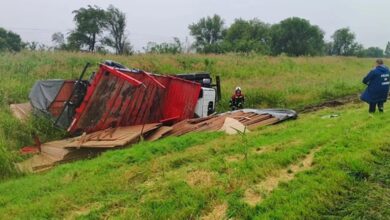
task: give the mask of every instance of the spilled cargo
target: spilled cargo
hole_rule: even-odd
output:
[[[65,139],[41,144],[38,137],[35,147],[24,148],[21,152],[31,152],[37,154],[18,165],[21,170],[33,172],[37,172],[49,169],[57,164],[95,156],[104,150],[129,146],[142,140],[154,141],[167,136],[179,136],[192,132],[199,132],[222,131],[232,135],[238,132],[248,132],[258,127],[274,124],[298,116],[293,110],[267,109],[263,110],[245,109],[220,114],[216,114],[215,104],[221,99],[220,81],[218,77],[214,85],[209,73],[181,74],[174,76],[153,74],[141,70],[129,69],[117,63],[108,60],[104,64],[100,64],[97,72],[92,74],[88,80],[83,79],[89,64],[85,67],[78,80],[48,80],[36,82],[29,95],[30,103],[12,105],[11,108],[15,116],[23,120],[31,111],[35,114],[42,114],[51,118],[55,125],[68,131],[70,137]]]

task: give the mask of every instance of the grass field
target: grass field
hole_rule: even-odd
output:
[[[153,143],[141,143],[132,148],[105,153],[99,158],[61,166],[45,174],[26,176],[0,184],[0,218],[16,218],[20,219],[37,218],[65,218],[98,219],[109,217],[117,217],[125,219],[209,219],[218,218],[253,219],[336,219],[340,218],[355,219],[384,219],[390,217],[389,204],[390,200],[389,175],[390,138],[387,134],[390,127],[389,113],[370,116],[362,103],[303,115],[297,120],[269,127],[252,132],[244,136],[229,136],[218,133],[207,133],[193,134],[178,138],[169,138]],[[330,114],[340,115],[334,118],[322,117]]]
[[[16,172],[12,163],[22,159],[17,152],[20,147],[34,143],[30,135],[36,131],[43,141],[64,137],[64,132],[56,129],[46,119],[32,118],[24,124],[13,118],[9,110],[9,104],[27,101],[29,91],[35,80],[54,78],[77,78],[86,61],[95,64],[107,59],[115,60],[128,66],[156,73],[176,73],[206,71],[222,76],[223,98],[218,110],[223,111],[227,109],[230,94],[237,85],[242,87],[247,97],[246,107],[282,107],[300,110],[305,106],[344,96],[357,94],[364,88],[360,80],[372,66],[375,59],[361,59],[349,57],[268,57],[253,55],[140,55],[128,57],[92,54],[57,52],[23,52],[14,54],[0,54],[0,219],[9,218],[27,219],[36,218],[82,218],[91,219],[115,216],[127,219],[187,219],[229,217],[240,219],[297,218],[326,218],[330,219],[349,218],[384,219],[390,217],[389,160],[390,152],[388,131],[390,124],[388,114],[369,116],[363,104],[354,104],[339,108],[304,114],[297,120],[269,127],[241,136],[228,136],[219,133],[193,134],[178,138],[170,138],[153,143],[141,143],[133,148],[105,153],[99,158],[63,165],[47,173],[38,175],[24,175]],[[321,118],[330,114],[339,114],[336,118]]]
[[[2,77],[0,95],[0,99],[3,104],[25,101],[30,88],[37,79],[58,78],[77,78],[86,62],[97,64],[104,60],[111,59],[128,66],[156,73],[169,74],[189,72],[206,71],[222,77],[223,102],[221,106],[225,111],[230,95],[236,86],[241,86],[248,97],[247,105],[255,107],[261,106],[299,108],[314,103],[319,103],[325,100],[358,92],[362,88],[361,79],[372,67],[375,59],[362,59],[346,57],[302,57],[298,58],[280,57],[271,57],[252,55],[151,55],[121,56],[77,53],[55,52],[26,52],[0,55],[0,72]],[[90,71],[97,70],[96,64]]]

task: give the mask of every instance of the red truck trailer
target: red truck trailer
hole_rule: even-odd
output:
[[[195,80],[187,80],[189,75],[174,76],[153,74],[140,70],[132,70],[114,62],[108,62],[100,64],[97,72],[93,74],[89,80],[82,79],[87,67],[84,70],[79,80],[52,80],[40,81],[35,84],[30,94],[30,100],[34,109],[51,116],[58,126],[65,128],[72,134],[89,133],[113,127],[136,125],[152,123],[161,123],[172,124],[185,119],[196,117],[195,110],[203,108],[196,105],[205,105],[209,110],[206,114],[211,114],[215,108],[216,92],[211,88],[202,88],[202,83]],[[211,102],[203,103],[204,91],[214,91]],[[207,116],[202,113],[198,113],[198,117]]]

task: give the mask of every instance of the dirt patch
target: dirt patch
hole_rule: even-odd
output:
[[[145,182],[147,179],[147,177],[140,167],[136,166],[132,167],[123,173],[123,178],[121,178],[121,181],[123,185],[132,185],[136,183],[138,183]]]
[[[305,107],[298,113],[306,113],[320,110],[324,108],[330,107],[331,108],[341,106],[346,104],[355,102],[359,101],[359,96],[355,94],[347,96],[337,99],[326,101],[322,103],[315,105],[310,105],[306,107]]]
[[[200,170],[196,170],[198,171],[193,171],[187,174],[186,180],[189,185],[193,187],[197,186],[202,187],[209,187],[213,185],[214,185],[215,181],[214,173],[208,171]]]
[[[305,158],[297,163],[292,165],[288,168],[280,170],[276,175],[268,177],[263,181],[255,185],[253,190],[251,187],[245,191],[244,200],[247,203],[252,206],[254,206],[259,203],[262,202],[263,198],[260,194],[268,194],[272,192],[276,188],[277,188],[280,182],[286,182],[290,181],[294,178],[297,173],[305,171],[311,168],[313,164],[314,154],[321,148],[316,148],[309,153]],[[257,193],[254,189],[258,190],[262,193]]]
[[[207,215],[200,218],[202,220],[217,220],[226,219],[226,212],[228,207],[229,206],[225,203],[217,205],[216,205],[211,212],[207,214]]]
[[[253,152],[253,153],[258,154],[262,154],[266,152],[266,148],[262,147],[263,148],[258,147],[254,149]]]
[[[262,197],[259,193],[254,190],[250,188],[246,190],[244,196],[244,201],[251,206],[254,206],[262,201],[263,198]]]
[[[245,157],[243,154],[236,154],[238,155],[234,155],[226,157],[225,160],[228,162],[235,162],[243,160]]]
[[[82,207],[80,207],[76,210],[71,212],[65,219],[75,219],[79,217],[88,215],[91,211],[101,208],[103,206],[99,203],[93,203]]]

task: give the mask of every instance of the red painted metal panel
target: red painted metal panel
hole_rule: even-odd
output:
[[[134,125],[158,122],[174,118],[178,121],[193,117],[195,107],[200,91],[200,84],[170,76],[164,76],[151,74],[144,71],[125,73],[105,65],[101,65],[81,105],[76,111],[72,124],[68,129],[71,133],[84,132],[88,133],[112,127]]]
[[[177,117],[178,119],[175,121],[179,121],[190,118],[193,118],[196,104],[200,93],[201,88],[200,84],[176,78],[176,77],[167,76],[169,85],[167,87],[168,89],[165,101],[164,100],[163,110],[164,118],[173,118]]]
[[[62,112],[64,107],[65,102],[68,100],[71,95],[74,88],[75,81],[71,80],[66,80],[62,86],[56,97],[52,103],[50,105],[48,110],[54,117],[58,117]]]
[[[101,130],[110,127],[115,126],[121,120],[121,115],[117,115],[117,121],[113,121],[112,119],[106,121],[113,106],[120,93],[120,91],[124,83],[134,88],[142,86],[142,82],[139,81],[106,65],[101,65],[99,70],[96,74],[91,86],[87,88],[87,93],[80,107],[76,109],[76,113],[68,131],[72,133],[81,132],[85,132],[89,133],[95,131]]]
[[[155,75],[156,79],[164,85],[167,89],[166,95],[164,101],[162,108],[163,116],[162,120],[171,119],[177,118],[173,121],[175,122],[190,118],[194,116],[195,107],[200,93],[201,87],[199,83],[194,82],[170,76]]]
[[[141,71],[136,73],[126,73],[130,76],[134,78],[143,82],[143,84],[139,90],[135,91],[134,97],[131,102],[129,110],[126,117],[122,121],[121,125],[132,125],[158,122],[163,116],[161,107],[165,97],[167,91],[166,87],[157,80],[156,80],[154,76],[145,72]]]
[[[190,118],[194,116],[195,107],[200,93],[201,87],[199,83],[194,82],[182,79],[176,77],[153,74],[142,71],[138,73],[129,73],[129,75],[141,81],[145,80],[145,76],[150,77],[157,81],[166,88],[165,94],[157,93],[159,96],[159,100],[163,100],[159,108],[152,108],[152,109],[160,111],[162,115],[159,121],[164,121],[167,119],[171,119],[171,121],[175,122]]]

